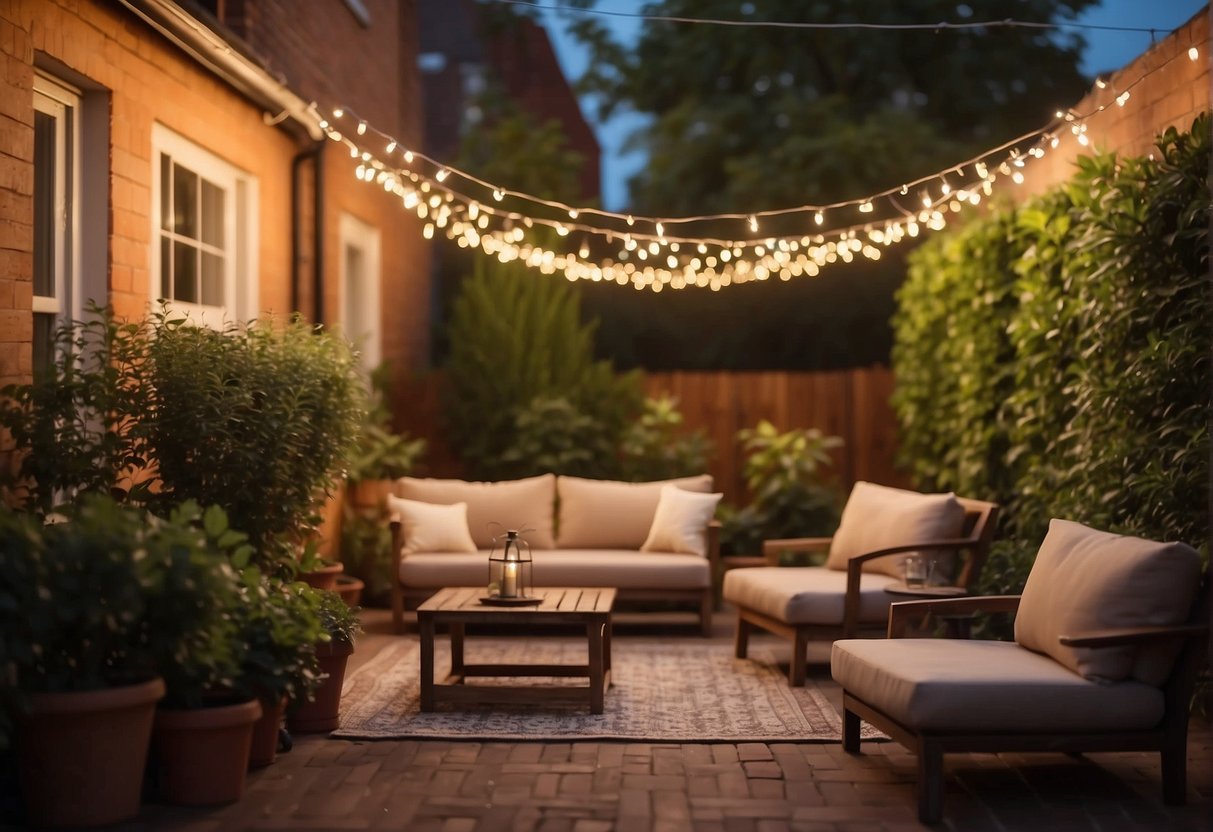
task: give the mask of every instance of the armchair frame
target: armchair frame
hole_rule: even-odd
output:
[[[794,624],[778,620],[755,610],[738,606],[735,639],[735,657],[746,658],[750,631],[756,627],[790,640],[793,644],[789,674],[789,684],[794,687],[804,685],[807,669],[806,649],[808,641],[856,637],[859,631],[860,585],[863,565],[872,560],[908,552],[929,551],[967,552],[968,556],[963,562],[957,576],[957,585],[967,590],[976,585],[993,539],[999,507],[996,503],[957,497],[966,512],[962,537],[902,545],[862,554],[849,559],[842,625]],[[779,551],[817,551],[828,547],[833,538],[799,538],[763,541],[763,553],[770,565],[776,565]]]
[[[1209,582],[1206,575],[1195,610],[1186,624],[1096,631],[1059,638],[1062,644],[1075,647],[1102,647],[1165,640],[1181,641],[1181,649],[1163,689],[1165,708],[1163,720],[1152,729],[1115,732],[1035,733],[950,733],[917,730],[900,723],[844,688],[843,693],[843,749],[851,754],[859,754],[861,720],[878,728],[918,756],[917,796],[919,821],[930,825],[941,820],[944,785],[943,754],[948,753],[1053,752],[1159,751],[1161,759],[1163,798],[1167,804],[1183,804],[1186,799],[1187,739],[1190,698],[1208,637],[1208,606]],[[1016,613],[1021,596],[987,596],[893,603],[890,611],[889,637],[898,638],[911,620],[924,614]]]

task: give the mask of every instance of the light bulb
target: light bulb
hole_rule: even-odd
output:
[[[499,189],[495,189],[492,193],[494,200],[501,201],[504,197],[504,193]]]
[[[816,224],[820,226],[824,223],[825,216],[823,212],[817,211],[814,218]]]
[[[656,226],[656,232],[659,237],[664,237],[664,231],[662,222],[657,222],[655,228]]]
[[[1130,97],[1130,92],[1126,90],[1117,97],[1116,100],[1117,104],[1122,107],[1126,104]]]
[[[338,107],[333,110],[333,118],[339,119],[344,116],[344,112],[343,108]]]
[[[449,175],[447,169],[442,169],[437,172],[435,177],[438,182],[443,182],[447,177]]]
[[[410,151],[405,151],[404,158],[407,163],[411,163],[414,159],[414,154]]]
[[[873,204],[870,201],[859,204],[859,211],[863,213],[869,213],[873,212],[874,208]]]
[[[365,134],[367,129],[367,125],[365,121],[360,121],[357,128],[357,134],[361,136]]]
[[[580,213],[576,209],[568,209],[568,216],[572,219],[576,219]]]
[[[626,218],[627,225],[630,226],[634,225],[634,220],[633,216],[629,215]]]
[[[397,143],[395,140],[391,140],[386,147],[385,152],[390,155],[397,147]]]
[[[1079,143],[1084,146],[1089,146],[1089,140],[1084,133],[1079,133],[1077,137]]]
[[[1105,81],[1101,78],[1097,78],[1095,82],[1096,87],[1100,89],[1104,89],[1107,85]]]
[[[1022,184],[1024,180],[1024,174],[1018,170],[1017,170],[1012,173],[1012,180],[1017,184]]]
[[[1195,61],[1199,58],[1199,51],[1196,46],[1192,46],[1188,51],[1188,56],[1190,60]]]
[[[753,232],[757,232],[758,228],[758,223],[756,215],[751,215],[748,222],[750,231]]]

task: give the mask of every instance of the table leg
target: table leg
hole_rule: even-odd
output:
[[[465,625],[461,622],[451,622],[450,627],[451,675],[461,677],[464,673],[464,651]]]
[[[612,629],[612,623],[609,617],[604,624],[604,672],[609,677],[612,667],[611,649]]]
[[[425,712],[430,712],[434,710],[434,647],[435,625],[432,617],[424,613],[418,613],[418,620],[420,643],[420,711]]]
[[[590,710],[591,714],[602,714],[604,709],[604,636],[605,624],[601,622],[587,624],[587,633],[589,645],[589,684]]]

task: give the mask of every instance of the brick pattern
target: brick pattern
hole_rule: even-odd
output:
[[[299,736],[294,749],[265,770],[251,773],[244,799],[231,806],[206,811],[147,804],[136,828],[211,830],[326,829],[376,829],[573,832],[707,830],[770,832],[777,830],[916,830],[915,758],[895,743],[864,743],[862,756],[848,755],[838,743],[702,744],[599,742],[573,743],[504,743],[402,740],[358,742]],[[949,755],[944,828],[969,830],[1042,829],[1207,829],[1213,794],[1213,737],[1206,723],[1192,728],[1189,743],[1189,806],[1168,808],[1161,803],[1157,754],[1095,754],[1083,759],[1047,754]],[[365,611],[368,633],[361,638],[353,662],[364,663],[388,640],[386,611]],[[815,667],[809,678],[836,702],[841,696],[823,667]],[[722,618],[714,636],[726,650],[730,624]],[[627,631],[617,632],[616,648],[622,657],[627,651]]]
[[[1090,153],[1092,148],[1128,156],[1146,155],[1153,151],[1156,136],[1172,126],[1182,130],[1189,129],[1195,116],[1209,109],[1213,90],[1211,76],[1210,9],[1207,5],[1188,22],[1120,70],[1106,77],[1107,88],[1095,90],[1071,109],[1078,113],[1095,113],[1087,121],[1090,148],[1084,148],[1067,133],[1059,147],[1033,163],[1022,188],[1014,190],[1016,197],[1025,197],[1041,193],[1073,176],[1076,157]],[[1116,97],[1127,86],[1156,67],[1162,67],[1130,90],[1130,98],[1123,107],[1116,104]],[[1186,53],[1192,45],[1199,49],[1198,60],[1191,61]]]
[[[140,316],[148,304],[151,233],[152,124],[161,123],[257,178],[259,189],[258,243],[259,307],[281,315],[291,312],[291,158],[304,147],[287,131],[266,125],[262,112],[119,4],[94,0],[10,0],[0,5],[0,57],[5,82],[0,87],[0,384],[30,377],[32,246],[32,87],[35,63],[65,66],[85,88],[102,91],[109,107],[108,262],[85,263],[85,269],[105,271],[94,283],[108,287],[109,299],[121,315]],[[290,0],[251,0],[232,5],[238,24],[256,52],[301,95],[349,101],[372,120],[407,137],[420,136],[415,15],[412,2],[365,0],[375,26],[364,30],[341,1],[308,3],[306,15]],[[416,219],[405,216],[396,199],[356,181],[349,156],[332,145],[325,159],[326,213],[326,323],[339,319],[340,252],[336,232],[340,212],[347,211],[382,230],[384,354],[402,375],[428,362],[429,255]]]

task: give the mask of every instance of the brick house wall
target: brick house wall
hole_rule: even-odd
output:
[[[82,263],[83,279],[125,316],[141,316],[151,298],[153,125],[160,124],[257,179],[256,237],[257,310],[286,314],[292,307],[291,160],[311,143],[297,125],[268,123],[261,109],[120,3],[95,0],[8,0],[0,6],[0,50],[5,75],[0,87],[0,384],[27,379],[31,373],[33,241],[33,88],[36,66],[84,90],[87,107],[101,108],[107,171],[90,197],[103,203],[88,230],[101,238],[100,255]],[[298,94],[332,106],[337,97],[408,136],[419,136],[419,100],[415,68],[416,30],[412,2],[365,0],[375,25],[364,29],[341,2],[310,3],[303,7],[285,0],[248,0],[241,4],[248,42],[261,59]],[[397,200],[354,179],[354,163],[341,147],[329,143],[324,153],[325,323],[333,322],[339,310],[341,266],[336,224],[341,212],[350,213],[380,231],[382,353],[403,374],[428,362],[428,255],[414,218],[406,217]]]
[[[1155,137],[1171,126],[1186,131],[1199,113],[1210,109],[1213,83],[1210,77],[1211,51],[1209,40],[1211,9],[1207,6],[1190,20],[1118,71],[1104,77],[1106,88],[1094,90],[1071,108],[1078,114],[1095,113],[1086,121],[1090,146],[1085,148],[1068,135],[1056,149],[1034,163],[1022,187],[1015,190],[1016,199],[1038,194],[1073,176],[1076,158],[1095,149],[1131,156],[1146,155],[1153,151]],[[1151,74],[1130,90],[1130,98],[1123,107],[1116,105],[1116,96],[1144,74],[1161,66],[1160,70]],[[1189,59],[1187,52],[1194,45],[1200,50],[1196,61]]]

